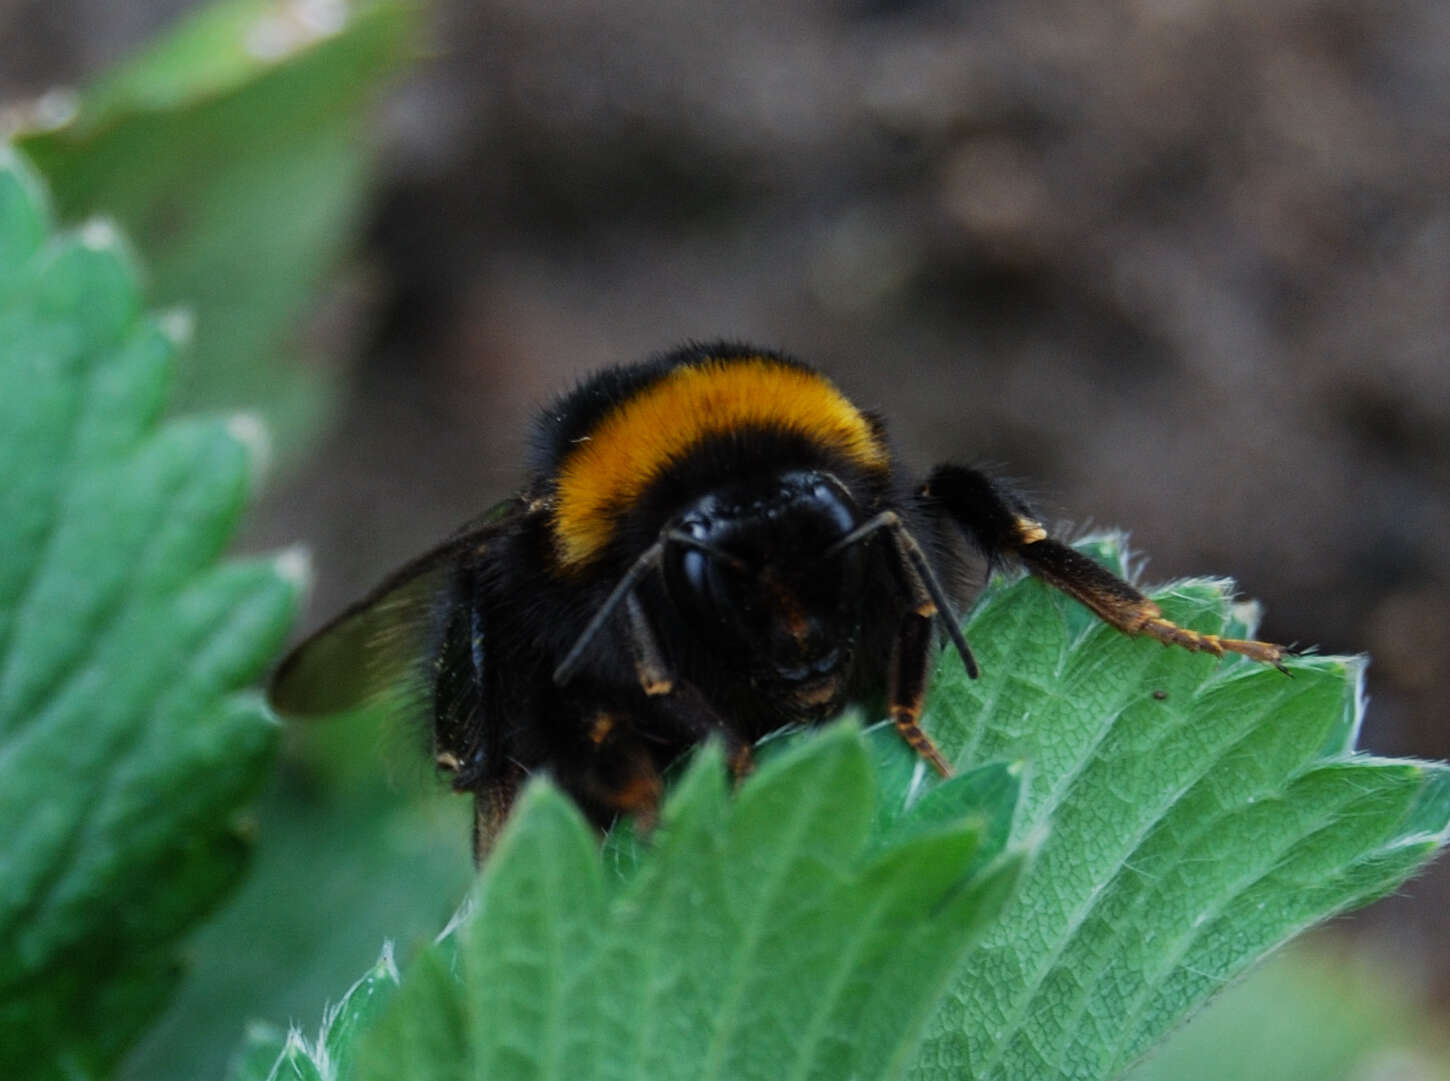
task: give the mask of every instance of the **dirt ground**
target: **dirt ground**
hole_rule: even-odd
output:
[[[858,400],[884,411],[910,459],[987,462],[1024,481],[1052,520],[1127,528],[1154,581],[1195,573],[1229,574],[1266,605],[1266,637],[1373,656],[1363,745],[1379,753],[1450,757],[1450,23],[1443,1],[1239,0],[719,3],[456,2],[437,9],[432,53],[381,109],[376,131],[385,173],[352,282],[361,294],[365,349],[341,423],[317,458],[270,496],[250,541],[258,547],[307,538],[323,568],[314,618],[519,483],[528,413],[587,370],[694,338],[729,336],[782,347],[827,367]],[[0,98],[83,76],[149,35],[181,2],[0,1],[0,24],[26,21],[26,40],[0,35]],[[1450,860],[1361,919],[1450,996]]]

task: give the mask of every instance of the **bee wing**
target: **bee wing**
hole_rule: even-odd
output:
[[[482,525],[469,528],[395,571],[367,596],[351,606],[293,649],[273,674],[268,690],[269,703],[280,715],[296,718],[320,717],[352,710],[394,689],[407,689],[422,676],[422,663],[440,633],[439,621],[459,564],[486,560],[497,539],[518,518],[519,501],[508,501],[485,516]]]

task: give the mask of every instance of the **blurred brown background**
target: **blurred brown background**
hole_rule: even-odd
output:
[[[1129,529],[1154,581],[1196,573],[1230,574],[1267,608],[1266,637],[1373,655],[1363,745],[1375,752],[1450,757],[1450,69],[1450,6],[1441,1],[1230,0],[728,3],[454,2],[434,7],[431,51],[382,106],[373,133],[384,166],[367,233],[350,270],[307,332],[347,340],[356,359],[340,421],[313,457],[277,479],[251,529],[252,548],[307,541],[320,571],[311,623],[520,482],[529,413],[586,371],[692,338],[735,337],[785,348],[828,368],[859,402],[885,411],[906,454],[923,466],[948,458],[993,464],[1037,494],[1049,519]],[[0,0],[0,100],[84,78],[135,48],[190,5],[178,0]],[[1450,999],[1450,865],[1445,862],[1363,918]]]

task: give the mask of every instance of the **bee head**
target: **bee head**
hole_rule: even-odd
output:
[[[801,721],[819,720],[841,709],[860,625],[866,554],[861,545],[840,543],[860,524],[860,510],[845,487],[831,475],[815,471],[795,471],[715,490],[689,504],[666,532],[661,564],[668,599],[703,644],[736,669],[785,713]]]

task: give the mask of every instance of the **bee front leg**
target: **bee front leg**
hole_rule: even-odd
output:
[[[929,762],[943,777],[950,777],[953,771],[927,734],[920,728],[919,720],[925,698],[932,653],[933,635],[933,617],[918,610],[909,610],[902,615],[893,646],[888,680],[888,706],[889,714],[899,735],[917,755]]]
[[[643,606],[636,595],[630,594],[625,602],[627,637],[639,685],[648,698],[657,700],[659,713],[670,729],[682,734],[694,744],[716,734],[725,744],[728,765],[737,783],[754,770],[753,748],[691,684],[678,682],[665,659]]]

